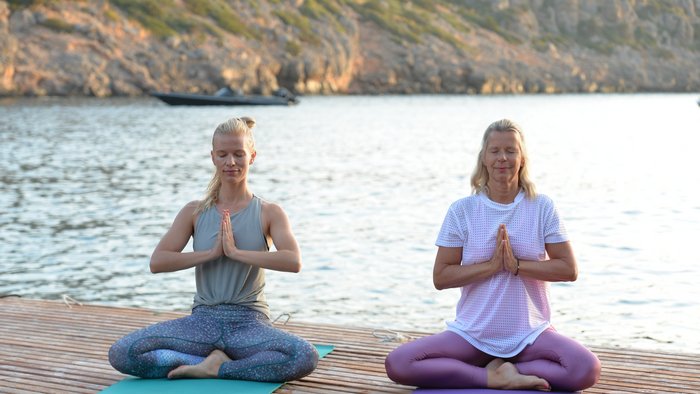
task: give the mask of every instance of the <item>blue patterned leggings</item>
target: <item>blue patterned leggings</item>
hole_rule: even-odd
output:
[[[266,314],[241,306],[224,304],[213,306],[200,305],[194,308],[191,315],[179,319],[158,323],[136,331],[122,338],[112,345],[109,352],[109,361],[114,368],[123,373],[144,378],[164,378],[173,369],[181,365],[194,365],[200,363],[213,351],[218,349],[226,353],[232,360],[221,365],[218,374],[219,378],[272,382],[283,382],[298,379],[312,373],[318,361],[318,353],[311,344],[299,337],[273,327]]]

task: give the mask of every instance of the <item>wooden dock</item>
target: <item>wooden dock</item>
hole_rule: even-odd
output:
[[[120,337],[134,330],[155,322],[181,317],[183,313],[163,313],[140,309],[71,304],[60,301],[29,300],[16,297],[0,298],[0,393],[95,393],[126,377],[110,367],[106,355],[111,344]],[[284,325],[284,329],[299,335],[314,343],[335,344],[335,350],[320,361],[315,372],[303,379],[285,384],[276,392],[281,393],[410,393],[413,388],[395,384],[386,377],[383,364],[386,354],[400,344],[396,341],[385,341],[380,333],[367,328],[342,327],[324,324],[297,323],[293,320]],[[592,347],[603,363],[601,382],[585,393],[700,393],[700,355],[678,354]],[[417,332],[401,332],[414,338],[427,334]]]

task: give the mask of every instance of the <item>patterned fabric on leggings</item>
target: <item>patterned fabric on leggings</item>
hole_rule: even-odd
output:
[[[273,327],[265,314],[242,306],[224,304],[212,306],[203,305],[194,308],[190,316],[155,324],[127,335],[116,342],[109,351],[109,360],[112,366],[120,372],[145,378],[163,378],[173,369],[181,365],[192,365],[200,363],[215,349],[223,350],[232,360],[221,365],[218,374],[219,378],[274,382],[281,382],[298,379],[313,372],[318,360],[318,353],[311,344],[299,337]]]
[[[400,346],[388,355],[385,365],[388,376],[397,383],[429,388],[487,388],[487,371],[485,367],[489,362],[496,358],[479,350],[456,333],[449,331],[421,338]],[[583,346],[574,340],[559,334],[551,327],[546,330],[530,345],[517,355],[504,360],[514,364],[520,374],[537,376],[546,380],[554,390],[571,391],[583,390],[594,385],[599,378],[601,365],[597,357]]]

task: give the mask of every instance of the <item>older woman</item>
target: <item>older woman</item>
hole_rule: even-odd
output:
[[[577,277],[577,264],[564,226],[551,199],[535,192],[534,184],[528,177],[528,158],[521,128],[512,121],[505,119],[491,124],[485,131],[475,170],[471,182],[474,194],[456,201],[450,206],[436,242],[438,249],[433,272],[434,285],[438,289],[461,288],[461,297],[457,305],[456,319],[449,323],[446,331],[402,345],[387,356],[385,364],[388,376],[397,383],[433,388],[478,388],[560,390],[582,390],[595,384],[600,374],[600,362],[594,354],[577,342],[558,333],[551,325],[547,282],[574,281]]]

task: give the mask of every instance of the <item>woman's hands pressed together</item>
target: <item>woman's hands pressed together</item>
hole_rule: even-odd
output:
[[[433,281],[436,288],[441,289],[463,286],[467,284],[486,279],[503,271],[507,271],[515,275],[519,270],[518,258],[514,254],[507,231],[505,224],[501,224],[498,229],[496,237],[496,245],[492,257],[488,260],[478,264],[461,265],[462,255],[462,248],[439,247],[433,272]]]
[[[220,234],[223,234],[223,238],[222,243],[223,253],[229,258],[233,259],[238,249],[235,244],[235,239],[233,233],[229,212],[228,210],[225,210],[222,219],[221,229]]]
[[[530,278],[547,281],[575,281],[577,277],[577,265],[569,242],[561,242],[563,243],[545,244],[545,247],[550,258],[549,260],[538,262],[544,264],[534,264],[528,260],[525,265],[525,275]],[[505,225],[501,224],[498,231],[496,249],[492,258],[487,263],[494,269],[493,274],[505,270],[515,275],[523,272],[523,261],[518,259],[514,254]]]
[[[296,272],[301,271],[301,257],[298,245],[291,231],[286,215],[280,208],[275,206],[276,210],[271,214],[270,225],[270,232],[272,240],[277,250],[273,251],[254,251],[237,248],[229,210],[222,210],[222,215],[219,232],[213,248],[208,251],[210,261],[224,255],[234,261],[277,271]]]
[[[220,227],[214,247],[211,250],[211,255],[213,259],[225,255],[233,260],[238,250],[235,244],[235,239],[233,233],[230,217],[230,210],[223,210]]]
[[[508,271],[514,274],[518,271],[518,260],[514,254],[507,231],[506,227],[503,223],[498,230],[502,230],[503,236],[503,250],[503,268]]]
[[[518,266],[518,260],[514,255],[505,224],[501,224],[498,230],[496,240],[496,246],[492,258],[487,262],[491,267],[494,274],[502,270],[506,270],[514,274],[517,272]]]

